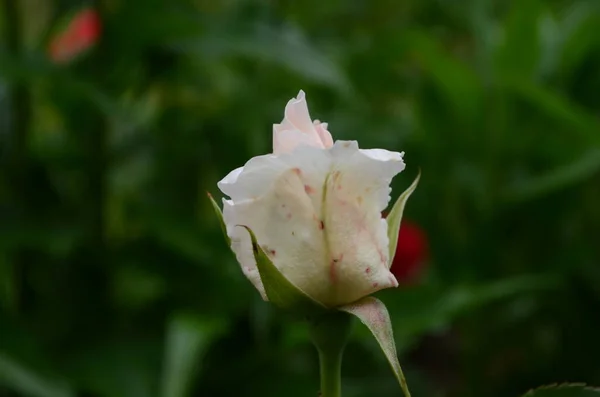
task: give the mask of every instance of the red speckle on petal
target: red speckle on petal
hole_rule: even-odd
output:
[[[365,273],[368,274],[371,272],[371,268],[369,267],[368,266],[365,270]]]
[[[310,195],[315,193],[315,189],[313,188],[309,185],[304,185],[305,192]]]
[[[373,282],[373,287],[376,288],[379,286],[379,283],[375,282],[374,284]]]
[[[300,176],[302,173],[301,169],[297,167],[293,168],[292,170],[296,175]]]
[[[329,268],[329,277],[332,284],[335,284],[337,280],[336,267],[337,262],[334,258],[334,260],[331,260]]]
[[[287,213],[286,215],[286,219],[289,220],[293,219],[292,218],[292,214],[291,213]]]
[[[319,230],[324,230],[325,226],[323,221],[321,221],[323,220],[319,221]]]

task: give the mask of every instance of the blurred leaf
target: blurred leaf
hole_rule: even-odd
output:
[[[121,306],[130,309],[139,309],[144,307],[164,296],[167,287],[165,281],[159,275],[151,273],[148,269],[129,266],[120,266],[115,272],[112,286],[115,301]]]
[[[17,300],[17,288],[15,274],[14,264],[10,262],[4,250],[0,249],[0,310],[3,306],[9,313],[14,308]]]
[[[545,113],[549,118],[563,123],[588,140],[590,144],[600,146],[600,134],[597,133],[600,129],[600,123],[598,119],[572,103],[566,98],[542,86],[518,79],[510,79],[505,81],[506,87]]]
[[[481,105],[483,91],[478,76],[468,66],[446,52],[441,47],[430,35],[418,31],[405,35],[410,49],[412,57],[417,60],[420,67],[445,97],[447,105],[465,120],[472,120],[477,116]]]
[[[510,202],[518,202],[538,199],[559,190],[565,189],[575,184],[580,183],[591,177],[600,171],[600,149],[592,149],[583,155],[577,160],[571,163],[551,171],[548,174],[523,180],[509,187],[504,194],[504,198]]]
[[[523,294],[555,289],[561,286],[560,280],[551,276],[522,276],[487,284],[455,286],[446,290],[429,287],[384,290],[377,294],[386,302],[389,309],[394,315],[393,320],[400,351],[409,346],[415,336],[449,326],[454,321],[472,311],[497,301]]]
[[[166,339],[164,364],[162,376],[161,397],[188,397],[193,378],[197,375],[204,352],[208,349],[216,338],[220,337],[226,328],[226,318],[203,319],[193,315],[178,313],[168,323]]]
[[[541,52],[540,45],[540,30],[539,21],[543,9],[539,0],[526,0],[520,1],[512,2],[508,20],[504,26],[504,42],[498,47],[497,60],[498,73],[518,76],[524,79],[530,79],[534,78],[538,71]]]
[[[145,121],[143,112],[134,105],[127,106],[109,95],[99,85],[92,81],[83,79],[65,69],[53,65],[39,54],[35,54],[20,58],[16,58],[5,52],[0,47],[0,78],[4,78],[14,83],[21,81],[37,88],[44,86],[51,92],[67,93],[88,101],[112,120],[130,128],[134,123],[141,124]]]
[[[302,31],[289,28],[274,29],[266,26],[259,26],[237,35],[230,32],[218,31],[194,41],[186,41],[173,44],[174,48],[186,52],[193,51],[204,57],[215,60],[224,57],[234,57],[241,56],[248,57],[253,60],[266,62],[284,67],[311,81],[327,85],[337,89],[347,94],[351,91],[351,86],[344,72],[333,59],[322,52],[304,36]]]
[[[0,383],[26,396],[35,397],[69,397],[76,396],[66,383],[57,381],[37,373],[24,366],[4,353],[0,352]]]
[[[600,22],[600,10],[597,4],[582,2],[572,4],[572,9],[564,16],[561,26],[564,35],[562,49],[560,56],[561,65],[559,73],[566,74],[575,73],[585,58],[587,56],[600,46],[600,35],[597,34],[597,29]]]
[[[68,363],[71,374],[79,388],[100,397],[153,397],[158,396],[160,355],[160,339],[156,336],[147,337],[149,329],[145,334],[139,334],[115,339],[106,335],[101,339],[85,345],[74,351],[68,357]]]
[[[537,389],[528,392],[522,397],[596,397],[600,396],[600,389],[593,388],[578,384],[566,384],[564,385],[557,385],[541,387]]]
[[[176,219],[176,217],[170,218],[162,214],[156,214],[153,218],[146,217],[147,226],[151,231],[161,242],[170,247],[180,254],[185,256],[197,263],[209,263],[211,260],[211,252],[208,248],[208,244],[205,232],[196,222],[196,220],[186,220]]]

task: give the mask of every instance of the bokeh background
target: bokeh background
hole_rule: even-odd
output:
[[[410,199],[405,216],[425,241],[406,243],[418,263],[402,287],[377,294],[391,311],[399,354],[414,396],[516,397],[532,387],[552,382],[577,381],[600,385],[600,84],[600,2],[596,0],[344,0],[103,0],[95,2],[64,0],[1,0],[0,13],[0,396],[58,397],[317,396],[318,384],[317,358],[302,324],[264,304],[245,278],[225,244],[205,192],[221,197],[215,183],[232,169],[271,149],[271,124],[281,122],[286,101],[305,89],[313,118],[328,122],[335,139],[357,139],[362,146],[405,151],[406,170],[394,181],[394,199],[422,171],[421,185]],[[401,392],[384,358],[365,328],[357,326],[344,360],[344,396],[399,396]],[[71,22],[88,11],[83,27]]]

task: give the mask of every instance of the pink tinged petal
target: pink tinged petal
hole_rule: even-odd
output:
[[[329,148],[333,146],[333,139],[330,133],[327,129],[328,124],[326,123],[321,123],[320,121],[316,120],[315,119],[314,125],[317,133],[320,139],[322,144],[325,148]]]
[[[408,389],[407,383],[400,365],[397,355],[395,343],[390,317],[386,307],[382,302],[375,298],[371,297],[366,297],[357,302],[339,308],[339,310],[349,313],[355,316],[366,326],[376,339],[388,361],[403,391],[405,397],[410,397],[410,393]]]
[[[300,146],[311,146],[324,149],[330,147],[332,143],[331,135],[325,130],[318,131],[311,120],[304,92],[300,91],[297,98],[291,99],[286,106],[283,121],[279,124],[274,124],[273,129],[273,153],[278,155],[291,152]]]
[[[295,98],[290,100],[286,106],[285,111],[285,119],[290,123],[298,130],[307,133],[315,131],[310,117],[304,91],[300,90],[298,96]]]
[[[284,130],[280,132],[273,131],[273,153],[278,155],[290,153],[300,146],[310,146],[319,148],[323,147],[320,141],[315,135],[308,134],[297,130]]]

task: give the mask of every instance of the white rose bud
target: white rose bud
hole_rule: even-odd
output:
[[[387,221],[381,215],[390,200],[390,183],[393,177],[404,169],[403,154],[380,149],[360,150],[356,141],[333,141],[326,124],[311,120],[304,94],[301,90],[298,97],[287,102],[283,121],[273,126],[273,153],[252,158],[242,167],[231,172],[217,184],[220,190],[231,199],[224,200],[223,217],[231,246],[245,274],[266,300],[267,295],[257,267],[249,232],[244,226],[254,232],[258,244],[283,276],[306,295],[322,305],[331,308],[351,303],[379,290],[397,286],[398,282],[389,270],[391,263]]]

